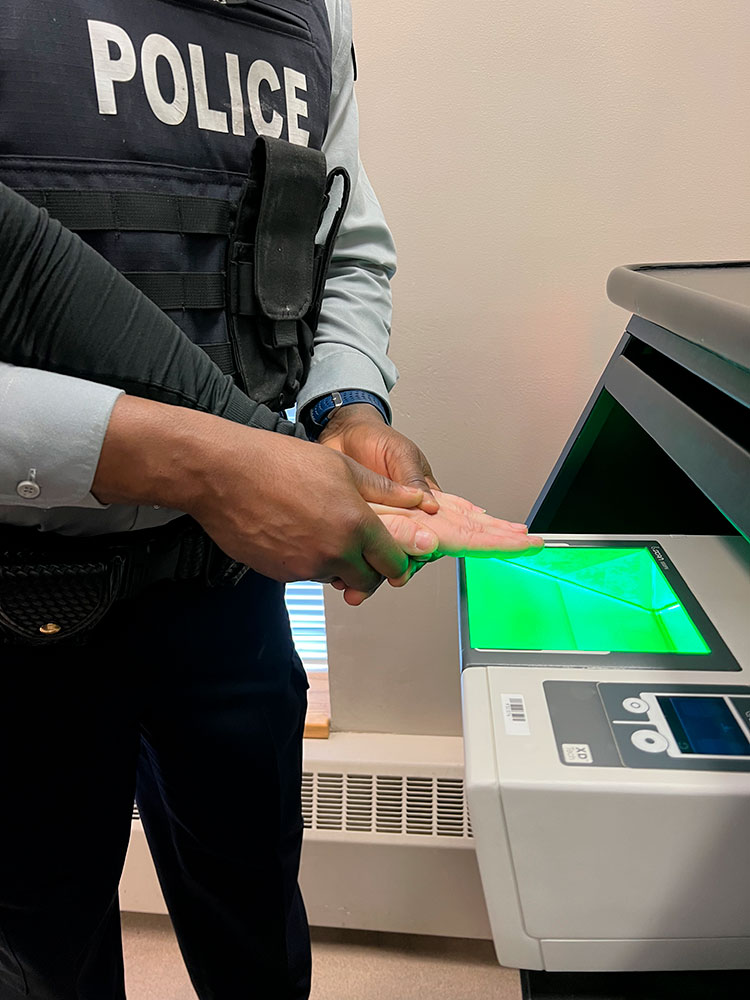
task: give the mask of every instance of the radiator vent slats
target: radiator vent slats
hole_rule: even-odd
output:
[[[351,831],[368,832],[372,829],[373,821],[373,775],[346,774],[346,829]]]
[[[438,778],[436,782],[436,812],[437,820],[436,831],[439,836],[461,837],[465,835],[471,836],[470,826],[466,812],[463,781],[459,779]]]
[[[431,837],[472,838],[462,779],[414,775],[304,772],[302,801],[304,825],[307,830],[336,830],[345,832],[427,836]]]
[[[379,833],[400,833],[403,827],[404,817],[403,786],[403,776],[377,775],[376,780],[375,811],[375,830]]]
[[[342,774],[318,773],[317,778],[317,796],[315,796],[315,813],[319,829],[338,830],[342,827],[344,804],[344,778]]]
[[[421,777],[406,777],[406,833],[429,836],[434,834],[433,821],[435,814],[434,791],[434,779]]]
[[[316,772],[304,771],[302,777],[302,809],[305,829],[312,830],[459,838],[473,838],[465,798],[463,779],[425,776]],[[138,808],[133,805],[133,820],[139,819]]]

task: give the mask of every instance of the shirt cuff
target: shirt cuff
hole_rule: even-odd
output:
[[[0,504],[35,508],[74,507],[104,508],[90,493],[112,409],[122,390],[80,379],[35,369],[0,364]]]
[[[323,344],[316,346],[309,376],[297,400],[297,413],[301,413],[304,408],[318,399],[333,392],[348,389],[358,389],[374,393],[381,399],[391,421],[392,413],[388,397],[388,389],[379,368],[371,359],[355,349],[340,345]]]

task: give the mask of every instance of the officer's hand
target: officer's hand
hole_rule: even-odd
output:
[[[367,500],[406,509],[423,501],[422,491],[396,484],[342,454],[297,439],[263,431],[252,431],[224,422],[223,435],[213,463],[218,463],[218,473],[190,511],[226,554],[269,577],[283,582],[311,579],[329,582],[337,578],[358,595],[357,603],[374,592],[384,578],[399,579],[408,571],[409,558],[367,504]]]
[[[424,491],[422,509],[430,513],[436,513],[439,505],[432,492],[439,488],[426,457],[414,442],[386,424],[375,407],[368,404],[347,405],[334,413],[319,437],[319,442],[330,448],[350,457],[370,469],[398,483],[414,486]]]
[[[436,491],[436,497],[440,505],[438,513],[430,514],[418,508],[408,510],[398,509],[375,503],[370,505],[394,537],[408,541],[410,537],[408,529],[416,526],[433,534],[436,544],[430,553],[419,553],[405,544],[404,549],[412,556],[408,570],[400,579],[388,581],[395,587],[403,586],[428,561],[433,561],[444,556],[510,556],[537,553],[543,546],[543,538],[529,535],[526,525],[492,517],[465,499]],[[345,596],[349,604],[361,603],[366,596],[346,589]],[[333,582],[336,589],[345,589],[337,582]]]
[[[292,437],[243,426],[206,413],[123,394],[112,409],[91,492],[102,503],[153,504],[192,515],[229,556],[278,581],[342,579],[346,586],[369,596],[385,578],[399,578],[407,571],[410,560],[367,504],[367,500],[407,509],[423,502],[422,491],[398,485],[341,454]]]

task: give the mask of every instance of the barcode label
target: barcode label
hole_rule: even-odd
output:
[[[517,694],[502,694],[501,697],[505,730],[508,735],[530,735],[524,696]]]

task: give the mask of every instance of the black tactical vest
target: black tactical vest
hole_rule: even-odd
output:
[[[156,303],[252,397],[278,410],[292,403],[307,375],[325,268],[335,232],[331,232],[327,248],[313,247],[326,199],[325,159],[319,152],[327,129],[331,81],[331,37],[324,0],[53,0],[5,0],[0,17],[0,179],[78,233]]]

